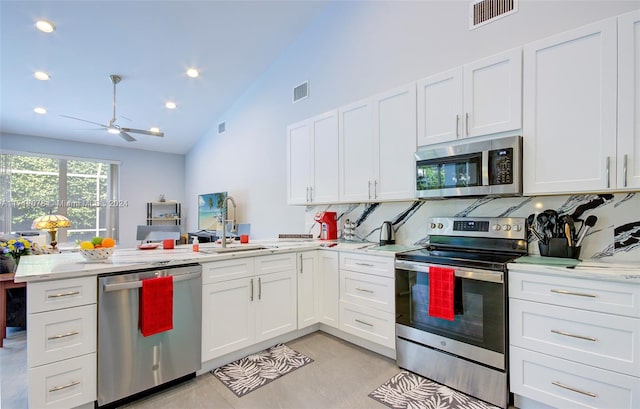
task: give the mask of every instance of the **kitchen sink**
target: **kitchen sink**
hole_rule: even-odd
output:
[[[278,248],[275,246],[253,245],[248,245],[245,244],[241,245],[235,245],[229,246],[225,248],[220,247],[201,249],[200,252],[203,253],[210,253],[214,254],[225,253],[231,253],[248,251],[252,251],[270,249],[274,249]]]

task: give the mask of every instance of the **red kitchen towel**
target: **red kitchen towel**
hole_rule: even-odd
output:
[[[429,305],[428,312],[429,316],[440,318],[452,321],[454,320],[454,294],[455,282],[454,269],[443,267],[429,266]]]
[[[173,276],[168,276],[142,280],[142,285],[139,296],[139,328],[143,336],[149,336],[173,329]]]

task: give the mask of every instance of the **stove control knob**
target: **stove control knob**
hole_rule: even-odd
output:
[[[501,226],[498,224],[497,224],[493,226],[493,230],[498,231],[499,231],[501,230]]]
[[[444,227],[443,223],[438,223],[438,229],[440,229],[444,228]]]
[[[522,230],[522,226],[518,224],[514,225],[513,226],[513,230],[518,232]]]
[[[509,231],[511,230],[511,226],[507,224],[506,223],[503,227],[504,232],[505,231]]]
[[[430,223],[430,227],[431,229],[435,229],[436,228],[436,224],[434,223]]]

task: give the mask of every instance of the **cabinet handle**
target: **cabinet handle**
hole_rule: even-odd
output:
[[[61,390],[81,384],[80,383],[80,381],[73,381],[68,384],[60,386],[52,387],[54,388],[49,389],[49,392],[55,392]]]
[[[583,293],[574,292],[566,290],[555,289],[551,289],[550,292],[566,295],[571,295],[585,297],[593,298],[597,298],[597,296],[593,294]]]
[[[375,292],[367,289],[360,288],[356,288],[357,292],[358,291],[364,292],[372,294]]]
[[[355,322],[365,325],[370,326],[368,327],[373,327],[373,324],[367,323],[369,322],[362,321],[358,319],[355,319]]]
[[[369,179],[368,184],[368,199],[371,199],[371,182]]]
[[[299,267],[300,274],[303,274],[303,258],[302,254],[299,254],[299,258],[300,268]]]
[[[377,199],[377,180],[375,180],[374,183],[374,199]]]
[[[629,155],[625,154],[623,160],[623,187],[627,187],[627,164],[628,156]]]
[[[558,381],[553,381],[552,384],[559,387],[578,393],[591,397],[596,398],[598,395],[591,392],[581,390],[564,384]]]
[[[459,114],[456,114],[456,121],[455,128],[456,138],[459,137]]]
[[[597,342],[597,339],[592,337],[573,334],[566,332],[558,330],[553,330],[553,328],[550,332],[561,335],[580,339],[590,341]]]
[[[309,202],[313,202],[313,187],[309,187]]]
[[[374,266],[373,264],[358,262],[353,263],[356,265],[363,266],[372,267]]]
[[[71,296],[75,295],[79,295],[81,293],[78,291],[71,291],[73,292],[60,293],[49,295],[48,294],[48,298],[57,298]]]
[[[79,333],[78,331],[72,331],[74,332],[70,332],[63,334],[56,335],[48,337],[48,340],[54,340],[71,336],[76,335],[80,334]]]
[[[258,281],[258,299],[261,300],[261,279],[259,276]]]
[[[250,301],[253,301],[254,299],[254,295],[253,278],[251,278],[250,281],[250,285],[251,289],[250,294]]]
[[[610,188],[610,158],[611,157],[607,156],[606,161],[606,168],[607,188]]]
[[[469,136],[469,113],[465,113],[465,136]]]

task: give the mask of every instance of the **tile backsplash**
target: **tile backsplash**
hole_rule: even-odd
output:
[[[337,211],[339,232],[341,236],[343,223],[348,219],[357,223],[356,232],[359,238],[376,243],[379,239],[380,227],[383,221],[391,221],[394,226],[397,244],[427,244],[430,238],[426,235],[428,218],[440,216],[467,217],[525,217],[550,209],[556,210],[559,215],[571,215],[574,220],[584,220],[591,215],[598,217],[594,227],[590,229],[582,244],[581,259],[594,258],[615,261],[640,261],[640,196],[634,193],[571,195],[563,196],[512,197],[504,198],[488,197],[468,199],[450,199],[421,201],[307,206],[305,215],[306,231],[317,237],[320,233],[320,227],[314,220],[315,213],[321,211]],[[529,254],[539,254],[537,239],[531,234],[529,240]]]

